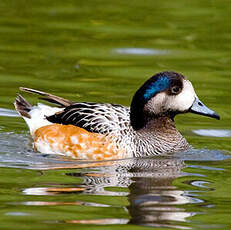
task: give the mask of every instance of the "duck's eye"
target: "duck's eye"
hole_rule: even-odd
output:
[[[178,94],[181,90],[182,89],[178,86],[173,86],[171,89],[171,93],[174,94]]]

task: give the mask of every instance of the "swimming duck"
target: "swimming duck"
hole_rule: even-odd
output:
[[[39,103],[37,106],[33,106],[20,95],[18,95],[14,104],[17,111],[25,120],[28,126],[34,142],[34,148],[41,153],[60,154],[79,159],[96,160],[106,160],[145,156],[169,153],[187,150],[190,146],[186,140],[175,127],[174,121],[174,117],[178,114],[190,112],[218,119],[220,118],[218,114],[206,107],[198,98],[190,81],[186,79],[183,75],[175,72],[166,71],[155,74],[138,89],[133,97],[130,107],[114,104],[75,102],[44,92],[32,89],[20,87],[20,90],[37,94],[41,96],[43,100],[59,105],[59,107],[53,107]]]

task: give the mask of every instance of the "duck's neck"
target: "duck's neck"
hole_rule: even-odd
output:
[[[164,116],[162,117],[158,117],[151,119],[146,123],[144,127],[138,130],[136,130],[137,137],[143,143],[140,145],[144,146],[137,150],[138,153],[141,149],[141,151],[149,156],[154,149],[156,154],[161,154],[180,151],[187,149],[189,146],[186,140],[176,128],[174,122],[174,120],[169,117]]]
[[[160,117],[149,118],[147,122],[143,128],[140,130],[147,132],[147,131],[152,132],[156,132],[163,133],[167,135],[169,134],[169,131],[176,131],[178,132],[175,126],[174,120],[167,116],[158,116]]]

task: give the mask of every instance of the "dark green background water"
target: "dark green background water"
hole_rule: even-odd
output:
[[[1,229],[74,229],[78,228],[95,229],[144,229],[148,226],[160,228],[197,229],[231,229],[231,169],[230,165],[231,117],[230,93],[231,77],[231,5],[229,0],[160,1],[147,0],[141,1],[112,1],[86,0],[82,1],[20,0],[1,0],[0,5],[0,165],[0,198],[1,202],[0,217]],[[33,153],[25,122],[13,112],[13,102],[20,86],[36,88],[78,101],[92,101],[116,103],[128,105],[134,92],[144,81],[155,73],[164,70],[174,70],[182,73],[192,81],[198,95],[203,102],[221,115],[222,119],[218,121],[192,114],[182,115],[176,119],[177,127],[197,150],[161,159],[152,158],[117,162],[113,165],[99,166],[70,160],[59,157]],[[37,102],[36,98],[26,94],[30,102]]]

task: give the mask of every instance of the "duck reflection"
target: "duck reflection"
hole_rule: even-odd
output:
[[[187,228],[184,223],[186,219],[195,213],[185,211],[184,204],[196,202],[187,192],[180,190],[174,185],[173,181],[177,178],[183,175],[182,169],[185,167],[183,160],[160,157],[160,158],[133,159],[118,161],[100,163],[85,163],[74,168],[82,167],[81,172],[67,172],[66,176],[79,177],[83,179],[81,184],[62,187],[54,187],[54,184],[48,188],[42,187],[25,189],[24,193],[28,194],[47,195],[52,195],[67,193],[103,195],[108,196],[122,196],[128,198],[129,204],[126,208],[130,215],[130,219],[121,221],[113,219],[111,224],[120,222],[124,224],[128,222],[131,224],[158,227],[164,227]],[[71,223],[86,223],[91,224],[95,220],[72,220]],[[102,224],[110,221],[110,219],[101,219]],[[97,219],[97,224],[101,221]],[[175,223],[180,223],[180,226]]]
[[[131,217],[130,223],[134,224],[157,227],[167,227],[186,228],[188,227],[178,226],[173,224],[172,221],[176,221],[185,222],[187,217],[193,216],[193,213],[187,212],[184,208],[180,208],[180,205],[194,202],[193,198],[173,185],[173,180],[183,175],[182,170],[185,166],[183,161],[175,159],[152,159],[146,160],[138,158],[129,171],[133,173],[132,183],[129,186],[129,193],[128,197],[129,203],[128,209]]]
[[[172,185],[174,179],[181,175],[179,164],[176,168],[165,166],[155,170],[155,176],[151,177],[137,177],[133,178],[133,183],[129,187],[130,192],[128,196],[129,201],[130,205],[129,204],[128,208],[131,218],[130,223],[134,224],[157,227],[173,227],[180,228],[169,221],[176,221],[185,222],[187,217],[191,217],[192,213],[188,212],[183,208],[179,208],[180,205],[190,203],[192,202],[192,198],[187,195],[184,191],[179,190],[174,186]],[[161,174],[160,170],[165,170],[164,174]]]

